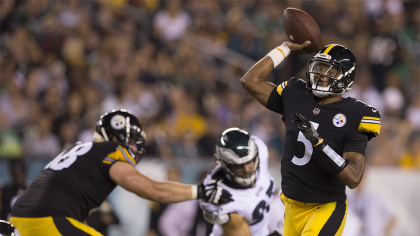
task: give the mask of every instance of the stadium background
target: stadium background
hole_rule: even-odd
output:
[[[16,160],[24,161],[27,185],[36,177],[45,165],[61,150],[77,140],[91,140],[94,123],[100,114],[113,108],[127,108],[137,115],[144,126],[148,139],[147,155],[137,168],[157,179],[166,179],[169,167],[177,167],[180,172],[179,181],[196,183],[201,173],[210,169],[214,164],[212,156],[216,139],[225,128],[233,126],[244,128],[266,141],[270,149],[270,167],[280,186],[279,172],[284,133],[281,116],[270,112],[258,104],[242,89],[239,80],[248,68],[274,47],[286,40],[282,24],[282,12],[285,7],[295,7],[308,12],[318,21],[323,35],[323,44],[339,43],[349,47],[355,53],[359,67],[359,73],[352,90],[344,95],[358,98],[379,109],[382,116],[382,134],[369,143],[367,155],[368,168],[366,179],[366,188],[381,197],[396,217],[397,224],[391,235],[419,235],[420,210],[419,203],[420,193],[420,2],[415,0],[225,0],[186,0],[180,1],[140,0],[1,0],[0,8],[0,185],[11,184],[10,168]],[[110,228],[113,236],[129,232],[145,233],[149,227],[150,209],[148,202],[117,189],[109,199],[121,224]],[[269,80],[277,84],[295,75],[304,78],[309,55],[292,56],[280,65],[282,73],[275,69]],[[129,224],[134,216],[136,225]]]

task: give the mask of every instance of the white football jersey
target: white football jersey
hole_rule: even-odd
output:
[[[259,173],[254,187],[243,189],[232,188],[222,182],[221,186],[232,194],[234,201],[220,206],[213,205],[210,203],[200,201],[202,209],[208,212],[211,212],[216,215],[220,215],[230,213],[239,213],[249,225],[252,235],[257,236],[265,236],[270,234],[268,225],[269,221],[269,208],[275,189],[275,182],[268,169],[268,149],[265,143],[259,138],[255,136],[251,136],[255,141],[258,148],[260,167]],[[206,184],[212,180],[212,176],[221,171],[221,167],[219,165],[206,176],[204,183]],[[223,235],[222,225],[214,224],[211,236],[216,236]]]

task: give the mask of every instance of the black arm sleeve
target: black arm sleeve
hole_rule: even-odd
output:
[[[334,175],[337,175],[348,165],[349,161],[345,159],[340,155],[334,151],[331,147],[324,143],[322,143],[317,146],[315,146],[314,151],[316,151],[321,158],[322,160]]]
[[[367,147],[368,139],[369,138],[367,134],[365,133],[358,132],[354,132],[348,137],[345,138],[347,139],[343,149],[343,153],[348,152],[355,152],[360,153],[363,155],[365,155],[365,151]]]
[[[283,107],[282,98],[277,92],[277,88],[274,88],[271,93],[267,102],[267,108],[273,111],[278,113],[283,114]]]

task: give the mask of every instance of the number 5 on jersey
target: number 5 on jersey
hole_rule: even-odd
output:
[[[313,151],[313,147],[311,143],[305,138],[302,132],[299,132],[297,140],[298,141],[303,143],[305,147],[304,157],[300,158],[293,156],[292,160],[291,160],[295,165],[302,166],[306,164],[310,161]],[[319,124],[314,122],[310,121],[316,130],[318,129]]]

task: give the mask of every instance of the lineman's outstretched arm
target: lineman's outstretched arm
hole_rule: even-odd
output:
[[[299,53],[303,53],[302,49],[310,45],[310,41],[307,41],[301,45],[289,42],[285,42],[281,45],[274,49],[259,61],[250,68],[241,79],[241,83],[245,90],[249,93],[258,101],[263,105],[267,107],[267,101],[272,90],[277,86],[267,81],[266,81],[269,75],[275,67],[281,63],[291,52]]]
[[[219,186],[216,182],[205,186],[201,184],[199,185],[188,185],[172,181],[158,182],[153,180],[139,172],[136,168],[129,163],[118,161],[111,166],[110,171],[110,176],[113,181],[125,189],[138,195],[143,198],[163,203],[171,203],[195,199],[202,199],[205,201],[218,205],[227,203],[232,201],[231,194]]]
[[[243,218],[242,216],[236,213],[230,213],[230,218],[228,222],[222,225],[223,232],[225,236],[239,236],[237,235],[246,236],[251,236],[251,232],[249,226]]]

